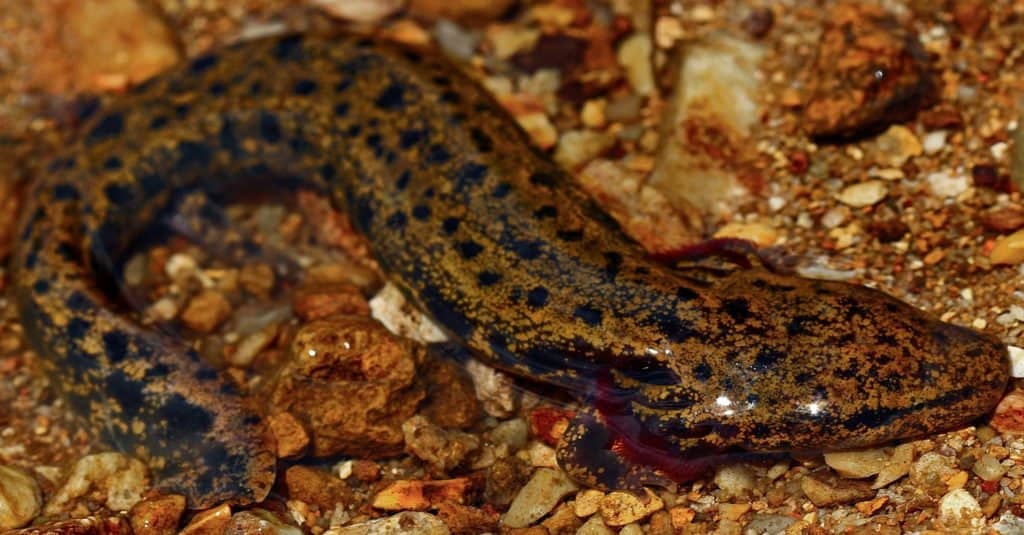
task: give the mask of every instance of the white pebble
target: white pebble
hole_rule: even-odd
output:
[[[777,211],[783,208],[786,204],[785,199],[779,196],[771,196],[768,200],[768,204],[771,211]]]
[[[941,197],[955,197],[965,192],[969,186],[969,182],[966,176],[960,175],[953,176],[946,172],[940,171],[929,174],[926,180],[933,195]]]
[[[940,517],[948,522],[955,523],[961,518],[977,516],[981,514],[981,507],[977,500],[967,491],[963,489],[955,489],[944,495],[940,500],[939,505]]]
[[[937,153],[943,149],[946,145],[947,131],[942,130],[926,133],[922,141],[922,146],[925,153],[931,155]]]
[[[887,194],[887,187],[885,183],[879,180],[868,181],[848,186],[839,193],[838,198],[844,204],[854,207],[864,207],[873,205],[885,198]]]
[[[1011,376],[1015,378],[1024,378],[1024,349],[1015,346],[1009,345],[1008,350],[1011,367]]]

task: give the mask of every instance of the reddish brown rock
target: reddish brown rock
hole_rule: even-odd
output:
[[[284,492],[289,498],[316,505],[322,511],[332,511],[337,504],[350,502],[353,498],[352,491],[344,481],[325,472],[304,466],[296,465],[287,469],[281,479],[281,484],[284,488]]]
[[[811,94],[804,111],[804,128],[812,137],[830,139],[854,138],[877,132],[892,124],[910,119],[917,111],[930,105],[936,97],[936,85],[927,56],[913,32],[904,27],[878,7],[857,3],[843,3],[833,8],[830,20],[822,32],[815,63],[811,66],[808,84]]]
[[[278,372],[271,386],[268,404],[276,412],[288,412],[300,421],[311,437],[311,453],[315,456],[346,454],[369,458],[381,458],[396,455],[403,450],[402,423],[414,414],[425,395],[424,389],[417,379],[423,351],[414,348],[410,342],[393,335],[372,318],[357,316],[336,316],[306,324],[296,333],[289,358]]]
[[[185,496],[172,494],[146,499],[136,504],[129,512],[129,520],[135,535],[172,535],[178,532],[177,528],[186,505]]]

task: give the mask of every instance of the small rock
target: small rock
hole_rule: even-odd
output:
[[[943,495],[939,502],[939,516],[944,522],[955,524],[963,520],[981,516],[981,507],[977,500],[967,490],[961,489],[955,489]]]
[[[642,96],[646,96],[652,93],[656,88],[653,71],[652,62],[653,45],[651,36],[645,33],[635,33],[628,37],[619,45],[618,54],[618,60],[625,72],[627,78],[635,93]]]
[[[805,476],[800,481],[801,489],[811,502],[820,507],[826,507],[857,502],[873,497],[875,493],[866,483],[857,481],[843,480],[829,481],[810,476]]]
[[[3,535],[132,535],[132,529],[127,519],[122,515],[108,517],[92,516],[72,520],[58,521],[11,531],[5,531]]]
[[[449,535],[450,531],[443,521],[437,517],[427,513],[406,511],[391,516],[342,527],[336,527],[325,531],[323,535],[399,535],[403,534],[414,535]]]
[[[42,505],[41,491],[37,482],[30,474],[19,468],[8,465],[0,465],[0,529],[18,528],[27,524],[35,518],[40,513]]]
[[[568,169],[574,169],[598,156],[614,143],[615,137],[607,133],[593,130],[571,130],[563,133],[558,142],[554,157],[561,166]]]
[[[926,179],[932,194],[939,197],[955,197],[965,192],[971,186],[966,176],[960,175],[953,176],[946,172],[942,171],[937,171],[929,174]]]
[[[618,491],[608,493],[600,502],[599,511],[604,523],[610,526],[622,526],[645,519],[656,511],[664,508],[664,501],[648,488],[644,488],[644,495],[640,496],[634,493]]]
[[[563,473],[557,470],[542,468],[536,470],[530,480],[518,493],[502,519],[503,525],[512,528],[522,528],[532,524],[553,510],[562,498],[578,489],[577,485],[573,482]]]
[[[859,479],[874,475],[880,472],[889,458],[881,447],[862,450],[851,450],[835,452],[828,452],[824,454],[825,463],[845,478]]]
[[[461,534],[482,533],[500,533],[499,526],[500,515],[491,507],[484,509],[463,505],[450,501],[438,504],[438,516],[451,531]]]
[[[714,237],[719,238],[727,237],[732,238],[737,238],[753,242],[759,247],[769,247],[775,244],[778,238],[778,231],[770,226],[762,223],[743,223],[731,222],[721,227],[715,232]]]
[[[584,104],[580,114],[580,118],[584,126],[591,128],[601,128],[605,126],[607,119],[605,112],[607,105],[607,100],[602,99],[593,99],[587,100]]]
[[[539,29],[526,29],[516,25],[491,24],[487,27],[485,36],[492,52],[498,59],[507,59],[514,55],[531,49],[536,45],[541,33]]]
[[[475,435],[456,431],[445,430],[431,423],[422,416],[416,415],[403,422],[402,429],[405,440],[406,449],[415,456],[431,465],[437,471],[443,473],[456,467],[462,463],[468,454],[478,449],[480,445],[479,440]]]
[[[468,63],[474,54],[479,43],[480,36],[478,32],[466,30],[450,19],[439,19],[434,26],[433,32],[439,47],[447,55],[461,62]]]
[[[427,397],[421,406],[419,413],[438,426],[445,428],[467,429],[475,424],[482,415],[481,405],[476,396],[472,382],[465,370],[451,359],[441,358],[426,358],[422,370],[422,381],[429,386]]]
[[[275,275],[273,269],[265,263],[248,263],[242,267],[239,273],[239,284],[247,291],[254,296],[264,298],[268,297],[275,284]]]
[[[927,133],[922,141],[922,147],[925,154],[934,155],[943,149],[946,145],[946,140],[948,132],[944,130],[939,130]]]
[[[926,108],[935,98],[937,85],[931,73],[930,59],[917,39],[917,35],[879,7],[862,3],[850,2],[836,5],[832,8],[819,41],[815,63],[805,70],[814,77],[807,82],[812,94],[804,110],[806,127],[811,136],[819,138],[845,138],[862,136],[910,118],[920,109]]]
[[[291,414],[287,412],[277,412],[267,417],[267,421],[271,431],[274,436],[277,450],[277,457],[283,459],[292,459],[301,457],[306,451],[310,441],[309,435],[299,421]]]
[[[1001,433],[1007,433],[1015,435],[1024,435],[1024,391],[1016,389],[1005,396],[997,406],[991,419],[991,426]]]
[[[500,444],[505,444],[513,451],[520,450],[526,446],[529,436],[529,428],[525,420],[521,418],[515,418],[500,423],[488,432],[488,436],[493,443]]]
[[[71,469],[67,479],[45,506],[44,512],[49,515],[59,514],[69,504],[74,500],[90,493],[98,493],[108,509],[115,511],[126,511],[140,501],[142,493],[148,488],[148,479],[145,465],[136,459],[128,457],[120,453],[109,452],[89,455],[78,460]]]
[[[338,314],[365,316],[369,314],[370,309],[369,304],[358,287],[348,283],[304,283],[295,292],[292,299],[292,309],[299,318],[305,321],[310,321],[324,318]]]
[[[377,509],[394,511],[407,510],[426,510],[446,501],[454,501],[458,503],[464,503],[472,484],[468,478],[454,478],[456,479],[423,481],[413,480],[401,480],[391,483],[374,495],[371,502],[371,506]]]
[[[909,475],[910,481],[922,489],[936,496],[947,490],[947,481],[956,471],[953,467],[953,459],[935,452],[926,452],[912,465]]]
[[[878,473],[871,489],[879,489],[884,487],[908,474],[912,466],[914,459],[915,446],[914,443],[907,443],[897,446],[883,467]]]
[[[499,507],[507,507],[513,500],[530,476],[530,467],[522,460],[517,457],[503,457],[496,460],[488,469],[484,492],[485,501]]]
[[[595,489],[585,489],[577,494],[573,504],[575,514],[580,517],[588,517],[598,512],[602,501],[607,494],[603,491]]]
[[[721,467],[716,471],[714,478],[714,482],[723,492],[723,498],[728,499],[747,497],[756,484],[754,473],[747,466],[740,464],[729,464]]]
[[[1024,349],[1016,346],[1008,346],[1008,350],[1011,364],[1011,376],[1015,378],[1024,378]],[[1013,308],[1010,312],[1016,312]],[[1019,318],[1017,321],[1021,321]]]
[[[1012,265],[1018,264],[1024,261],[1024,230],[1020,230],[1010,235],[1001,237],[997,239],[989,255],[991,263],[995,265],[1003,264]]]
[[[583,61],[589,44],[587,40],[559,33],[542,35],[531,50],[516,54],[510,59],[513,65],[526,72],[532,74],[541,69],[557,69],[564,74],[571,70],[579,67]]]
[[[976,36],[987,26],[990,16],[990,4],[985,0],[957,0],[952,3],[953,18],[959,29],[969,36]]]
[[[226,504],[225,504],[203,511],[195,515],[180,533],[180,535],[223,535],[227,527],[231,520],[232,511],[230,505]]]
[[[423,344],[448,341],[448,338],[444,331],[427,316],[419,312],[408,304],[400,289],[389,282],[368,302],[372,317],[382,323],[390,331]]]
[[[838,196],[838,200],[845,204],[856,208],[874,205],[886,197],[888,193],[888,187],[883,180],[870,180],[868,181],[848,186],[841,191]]]
[[[576,535],[615,535],[615,531],[608,527],[600,516],[592,516],[576,531]]]
[[[996,207],[989,211],[983,213],[979,216],[981,224],[987,229],[993,231],[1002,233],[1016,231],[1024,226],[1024,208],[1017,205],[1006,205],[1008,206]]]
[[[282,476],[280,482],[287,496],[291,499],[298,500],[315,505],[322,512],[331,511],[336,505],[350,503],[353,498],[353,494],[348,485],[342,480],[324,471],[299,465],[295,465],[288,468]]]
[[[275,514],[264,509],[258,508],[239,512],[232,516],[224,531],[224,535],[303,535],[303,531],[299,528],[286,522]]]
[[[463,24],[478,25],[498,18],[505,14],[515,4],[515,0],[461,0],[455,3],[448,0],[409,0],[409,12],[416,16],[430,20],[445,19],[451,19]]]
[[[312,4],[321,8],[329,14],[340,19],[367,24],[376,23],[398,12],[406,4],[405,0],[311,0]]]
[[[991,455],[986,454],[977,460],[972,468],[973,472],[984,481],[997,481],[1007,472],[1007,468],[1000,463],[1000,461]]]
[[[418,380],[423,351],[393,335],[379,323],[369,318],[357,316],[338,316],[304,324],[294,337],[287,361],[283,364],[269,387],[269,405],[281,412],[289,412],[299,420],[311,437],[311,453],[316,456],[344,454],[378,458],[399,454],[403,446],[402,423],[414,414],[425,395],[424,386]]]
[[[129,520],[135,535],[172,535],[178,532],[178,526],[186,506],[186,500],[184,496],[176,494],[171,494],[146,499],[135,504],[129,512]]]
[[[876,138],[874,145],[875,149],[875,159],[880,165],[896,168],[900,167],[909,159],[922,153],[922,146],[916,135],[908,128],[902,125],[892,125],[885,132]]]
[[[200,333],[209,334],[219,327],[230,315],[232,310],[230,302],[220,292],[213,290],[204,290],[190,300],[181,315],[182,322],[189,328]]]
[[[1006,181],[1000,175],[998,171],[993,165],[985,164],[979,164],[972,167],[971,176],[973,183],[976,187],[980,187],[999,190],[1005,189]]]
[[[558,133],[548,117],[545,113],[538,111],[519,114],[513,114],[518,123],[529,135],[534,144],[545,150],[555,146],[558,141]]]

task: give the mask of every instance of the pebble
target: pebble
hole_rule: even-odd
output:
[[[469,454],[477,450],[480,446],[480,439],[475,435],[454,430],[447,430],[433,424],[422,416],[417,414],[403,422],[401,427],[403,432],[406,450],[433,467],[440,472],[446,472],[460,465]]]
[[[1002,399],[996,408],[990,422],[991,426],[998,431],[1002,433],[1009,433],[1015,435],[1024,435],[1024,392],[1018,389],[1014,389]]]
[[[20,468],[8,465],[0,465],[0,529],[8,529],[21,527],[29,523],[40,513],[42,505],[42,499],[40,487],[34,478],[27,472]]]
[[[111,511],[126,511],[140,501],[142,493],[149,487],[146,466],[138,460],[116,452],[86,455],[78,460],[71,469],[67,478],[45,506],[44,513],[51,515],[63,512],[63,508],[78,498],[94,492],[102,496],[101,500]]]
[[[856,479],[868,477],[876,474],[881,471],[888,459],[884,449],[878,448],[870,448],[872,449],[852,450],[833,452],[828,452],[824,454],[825,463],[839,473],[843,477]]]
[[[129,521],[135,535],[172,535],[178,532],[177,528],[186,506],[186,500],[184,496],[176,494],[170,494],[151,498],[139,502],[132,507],[129,513]]]
[[[310,442],[309,434],[295,416],[288,412],[280,412],[268,415],[267,420],[270,429],[275,439],[277,458],[288,459],[300,458],[305,454]]]
[[[925,491],[944,491],[948,490],[947,480],[953,476],[956,471],[953,467],[953,459],[936,452],[926,452],[912,465],[909,474],[910,481]],[[998,429],[995,425],[995,417],[992,425]]]
[[[1024,378],[1024,349],[1009,344],[1008,350],[1011,366],[1011,376],[1015,378]]]
[[[485,37],[494,56],[500,59],[507,59],[516,54],[529,50],[535,46],[541,34],[540,29],[527,29],[516,26],[495,24],[488,27],[486,31]]]
[[[559,470],[541,468],[536,470],[528,482],[519,492],[513,500],[509,508],[502,518],[503,525],[510,528],[522,528],[532,524],[553,510],[558,503],[567,495],[577,490],[578,486]]]
[[[298,527],[287,523],[277,515],[264,509],[256,508],[250,510],[238,512],[232,516],[224,531],[224,535],[303,535],[303,531]]]
[[[346,482],[325,471],[301,465],[294,465],[285,470],[278,481],[289,499],[302,501],[317,507],[322,512],[329,511],[339,504],[343,505],[350,502],[353,498],[353,493]]]
[[[393,284],[387,283],[368,303],[372,317],[386,326],[388,330],[401,336],[406,337],[423,344],[448,341],[448,337],[442,329],[424,314],[420,313],[409,305],[400,289]]]
[[[600,516],[592,516],[575,532],[578,535],[615,535],[615,532],[605,524]]]
[[[417,480],[400,480],[392,482],[375,494],[371,501],[371,506],[377,509],[392,511],[413,510],[427,510],[445,501],[454,501],[459,504],[467,501],[467,494],[471,491],[472,482],[467,478],[454,478],[456,479],[423,481]]]
[[[990,262],[995,265],[1004,264],[1018,264],[1024,261],[1024,230],[1020,230],[1012,234],[998,238],[989,254]]]
[[[248,263],[241,268],[238,277],[238,281],[242,288],[257,297],[264,298],[268,297],[275,284],[275,275],[273,270],[269,265],[262,263]]]
[[[981,507],[976,498],[964,489],[955,489],[943,495],[939,502],[938,508],[940,517],[943,521],[954,524],[973,517],[977,517],[981,515]]]
[[[630,84],[638,95],[647,96],[656,90],[652,65],[653,44],[650,35],[643,33],[635,33],[628,37],[620,44],[617,55],[619,63],[622,67]]]
[[[946,145],[946,141],[948,133],[945,129],[926,133],[922,141],[922,147],[925,154],[934,155],[943,149]]]
[[[939,197],[955,197],[965,192],[970,186],[970,180],[965,175],[952,175],[944,171],[936,171],[927,175],[926,180],[932,194]]]
[[[515,4],[515,0],[462,0],[455,2],[448,0],[409,0],[409,12],[419,17],[433,20],[445,18],[468,24],[479,24],[499,17],[508,12],[511,7]]]
[[[376,23],[394,14],[404,6],[406,0],[310,0],[312,4],[322,9],[329,14],[340,19],[366,24]]]
[[[856,208],[870,206],[875,204],[885,198],[888,193],[888,188],[884,181],[878,180],[871,180],[851,185],[844,188],[838,195],[838,200],[845,204]]]
[[[859,481],[843,480],[825,480],[810,476],[806,476],[800,479],[800,488],[811,502],[818,507],[826,507],[843,504],[853,503],[874,497],[875,493],[867,484]]]
[[[529,436],[529,428],[525,420],[521,418],[515,418],[500,423],[488,433],[490,440],[497,444],[505,444],[513,451],[520,450],[526,446]]]
[[[723,498],[727,499],[736,498],[747,496],[754,487],[756,482],[756,478],[750,468],[741,464],[731,464],[720,467],[716,472],[714,478],[714,483],[722,490]]]
[[[227,527],[231,520],[232,511],[230,505],[226,504],[225,504],[197,513],[179,534],[182,535],[223,535]]]
[[[1000,463],[1000,461],[991,455],[985,454],[977,460],[972,468],[973,472],[984,481],[997,481],[1007,472],[1007,468]]]
[[[605,492],[597,489],[585,489],[577,494],[573,503],[574,512],[577,516],[582,518],[590,516],[598,512],[600,505],[606,494]]]
[[[564,132],[558,142],[554,157],[557,162],[565,168],[574,169],[586,163],[599,155],[610,147],[615,141],[614,136],[604,132],[586,129],[587,130],[572,130]]]
[[[743,239],[753,242],[762,248],[769,247],[775,244],[778,239],[779,235],[778,231],[774,228],[763,223],[747,223],[731,222],[724,225],[715,232],[714,238],[722,238],[726,237]]]
[[[231,314],[232,308],[230,303],[224,295],[215,290],[205,290],[190,299],[181,315],[181,320],[189,328],[200,333],[209,334],[218,328]]]
[[[644,495],[640,496],[634,493],[618,491],[609,493],[601,500],[599,508],[600,515],[608,526],[619,527],[645,519],[656,511],[663,509],[665,505],[663,500],[648,488],[644,488]]]
[[[454,22],[446,19],[439,19],[434,27],[433,33],[441,50],[446,54],[463,63],[468,63],[477,48],[480,38],[478,33],[464,29]]]
[[[922,146],[916,135],[908,128],[902,125],[892,125],[875,140],[875,158],[878,163],[884,166],[895,167],[901,167],[909,158],[922,154]]]
[[[913,464],[915,449],[915,443],[904,443],[896,447],[887,461],[877,475],[871,489],[880,489],[901,478],[908,474]]]
[[[436,516],[427,513],[407,511],[391,516],[342,527],[335,527],[325,531],[322,535],[449,535],[450,531],[446,524]]]

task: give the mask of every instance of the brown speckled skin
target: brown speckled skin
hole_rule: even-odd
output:
[[[607,487],[658,481],[649,464],[676,478],[693,477],[705,464],[698,455],[730,448],[758,451],[833,449],[865,445],[957,427],[993,408],[1009,376],[1005,347],[992,337],[943,323],[891,297],[864,287],[794,278],[751,268],[712,278],[654,263],[575,187],[566,173],[530,145],[524,134],[481,88],[435,57],[352,39],[287,37],[243,44],[203,57],[150,82],[93,115],[80,138],[40,181],[27,213],[15,266],[14,288],[27,331],[70,401],[109,442],[150,459],[166,487],[186,493],[193,506],[262,499],[272,482],[275,462],[259,421],[222,378],[179,344],[141,327],[113,309],[97,287],[95,269],[122,252],[176,189],[195,187],[199,177],[233,176],[227,184],[202,183],[203,189],[247,189],[258,179],[305,183],[327,191],[371,242],[374,254],[391,279],[469,349],[498,367],[569,389],[598,409],[571,427],[559,454],[563,465],[576,479]]]

